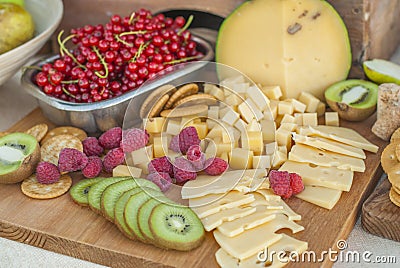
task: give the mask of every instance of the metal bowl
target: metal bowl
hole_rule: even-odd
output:
[[[136,90],[128,92],[118,97],[98,102],[90,103],[73,103],[65,101],[46,95],[33,81],[34,76],[39,71],[32,69],[27,69],[22,73],[21,82],[25,91],[37,99],[44,116],[57,125],[68,125],[78,127],[93,135],[103,132],[113,127],[122,125],[126,109],[131,99],[140,95],[143,98],[156,88],[180,77],[189,74],[197,69],[201,68],[202,64],[189,65],[185,68],[185,64],[181,64],[183,68],[174,68],[174,71],[168,73],[155,79],[148,83],[145,83]],[[198,44],[198,50],[204,54],[204,57],[198,60],[205,63],[213,59],[214,53],[211,45],[203,39],[193,36],[194,41]],[[34,66],[41,66],[46,63],[54,61],[59,55],[54,55],[33,63]]]

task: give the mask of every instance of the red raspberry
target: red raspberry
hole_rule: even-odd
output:
[[[204,165],[205,169],[205,171],[208,175],[212,175],[214,176],[222,174],[223,172],[227,170],[228,166],[228,163],[224,160],[220,158],[216,157],[212,157],[212,158],[207,159]]]
[[[47,162],[41,162],[37,165],[36,170],[36,177],[38,182],[42,184],[51,184],[57,182],[60,178],[60,172],[57,166],[51,163]]]
[[[149,135],[146,130],[144,130],[137,128],[132,128],[130,129],[124,130],[122,133],[122,140],[120,145],[125,153],[129,153],[131,152],[139,149],[145,147],[149,140]]]
[[[289,173],[286,171],[280,171],[272,170],[269,174],[269,179],[270,185],[274,193],[284,198],[290,198],[292,194],[292,190],[290,186],[290,182]]]
[[[87,165],[88,161],[88,159],[86,155],[82,152],[76,149],[70,148],[63,148],[59,154],[58,167],[61,173],[64,172],[72,172],[81,170]]]
[[[147,175],[147,179],[151,181],[160,187],[161,191],[163,192],[167,191],[170,187],[172,183],[172,180],[169,174],[165,172],[155,172]]]
[[[175,160],[173,168],[174,172],[174,176],[176,183],[183,183],[189,180],[193,180],[197,178],[197,174],[194,168],[190,162],[186,158],[182,157],[179,157],[175,159]]]
[[[172,138],[170,145],[170,149],[176,152],[180,152],[184,154],[186,154],[190,146],[195,145],[199,145],[200,141],[196,128],[192,126],[190,126],[181,130],[181,132],[176,136]]]
[[[167,173],[171,176],[169,177],[173,177],[173,166],[170,160],[167,156],[162,157],[156,158],[151,160],[148,165],[148,169],[149,173],[152,173],[163,172]]]
[[[302,178],[299,174],[295,173],[290,173],[289,175],[290,181],[290,185],[293,192],[293,195],[295,195],[303,191],[304,189],[304,185],[302,179]]]
[[[89,137],[82,141],[83,146],[83,150],[87,157],[88,156],[101,156],[103,153],[104,149],[99,143],[98,139],[94,137]]]
[[[119,127],[115,127],[108,130],[101,135],[98,140],[100,145],[105,149],[113,149],[119,147],[122,139],[122,129]]]
[[[191,163],[194,167],[196,171],[200,171],[204,169],[206,158],[205,154],[201,151],[201,149],[200,145],[194,145],[190,146],[187,152],[187,158]]]
[[[90,156],[88,159],[88,163],[84,169],[83,167],[82,174],[87,178],[93,178],[98,176],[101,172],[103,168],[102,160],[97,156]]]
[[[123,151],[122,148],[116,148],[109,151],[104,158],[103,163],[103,164],[105,171],[111,173],[112,171],[115,167],[124,163],[125,156]]]

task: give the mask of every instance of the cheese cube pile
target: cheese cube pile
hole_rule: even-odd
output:
[[[266,248],[273,248],[278,252],[288,248],[300,254],[306,250],[308,246],[307,242],[298,240],[285,234],[276,234],[278,230],[286,228],[295,233],[302,231],[304,227],[294,222],[301,220],[301,216],[293,211],[283,200],[269,189],[269,183],[265,179],[266,171],[258,169],[250,170],[229,171],[217,178],[210,176],[202,175],[196,180],[187,182],[182,189],[182,197],[189,200],[189,205],[198,216],[207,231],[212,231],[217,242],[221,247],[216,254],[217,262],[221,264],[234,263],[247,263],[248,267],[254,267],[258,262],[258,254]],[[284,264],[276,258],[272,260],[272,264],[280,267]]]

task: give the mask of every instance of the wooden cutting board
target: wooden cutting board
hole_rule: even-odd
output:
[[[123,236],[113,224],[90,210],[79,206],[72,202],[68,193],[54,200],[33,200],[23,195],[20,190],[20,184],[0,185],[0,236],[6,238],[52,251],[112,267],[218,267],[214,255],[218,247],[211,233],[207,234],[205,242],[198,248],[190,252],[167,251],[159,249],[153,246],[130,240]],[[336,248],[336,244],[338,240],[347,238],[355,223],[362,204],[366,197],[371,193],[382,173],[380,166],[380,155],[386,143],[374,136],[370,130],[375,118],[371,118],[361,123],[348,123],[343,121],[342,125],[353,128],[366,138],[381,148],[377,154],[367,153],[365,173],[356,173],[351,191],[343,194],[336,206],[330,211],[295,198],[290,199],[288,203],[296,212],[302,215],[302,219],[299,223],[306,229],[292,237],[309,242],[309,250],[313,250],[318,254],[322,251]],[[45,119],[40,110],[36,109],[22,120],[13,126],[9,131],[23,131],[38,123],[48,123],[50,127],[55,127]],[[321,263],[307,264],[307,267],[331,267],[332,263],[326,260]],[[289,264],[289,267],[304,267],[305,263]],[[75,182],[81,178],[78,173],[73,176]]]
[[[371,195],[365,202],[362,207],[362,216],[361,220],[363,228],[372,234],[396,241],[400,241],[400,208],[392,203],[389,197],[389,191],[391,187],[390,182],[386,179],[384,179],[381,184],[377,187]]]

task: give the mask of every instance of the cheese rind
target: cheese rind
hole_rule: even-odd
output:
[[[365,162],[361,159],[338,154],[326,151],[322,151],[306,145],[296,144],[291,150],[289,153],[289,159],[296,162],[311,163],[317,165],[328,167],[336,167],[340,169],[363,172],[365,171]]]
[[[323,187],[315,186],[305,186],[305,189],[301,192],[299,194],[295,195],[296,197],[303,200],[314,204],[327,209],[332,209],[336,204],[339,201],[342,191]]]

